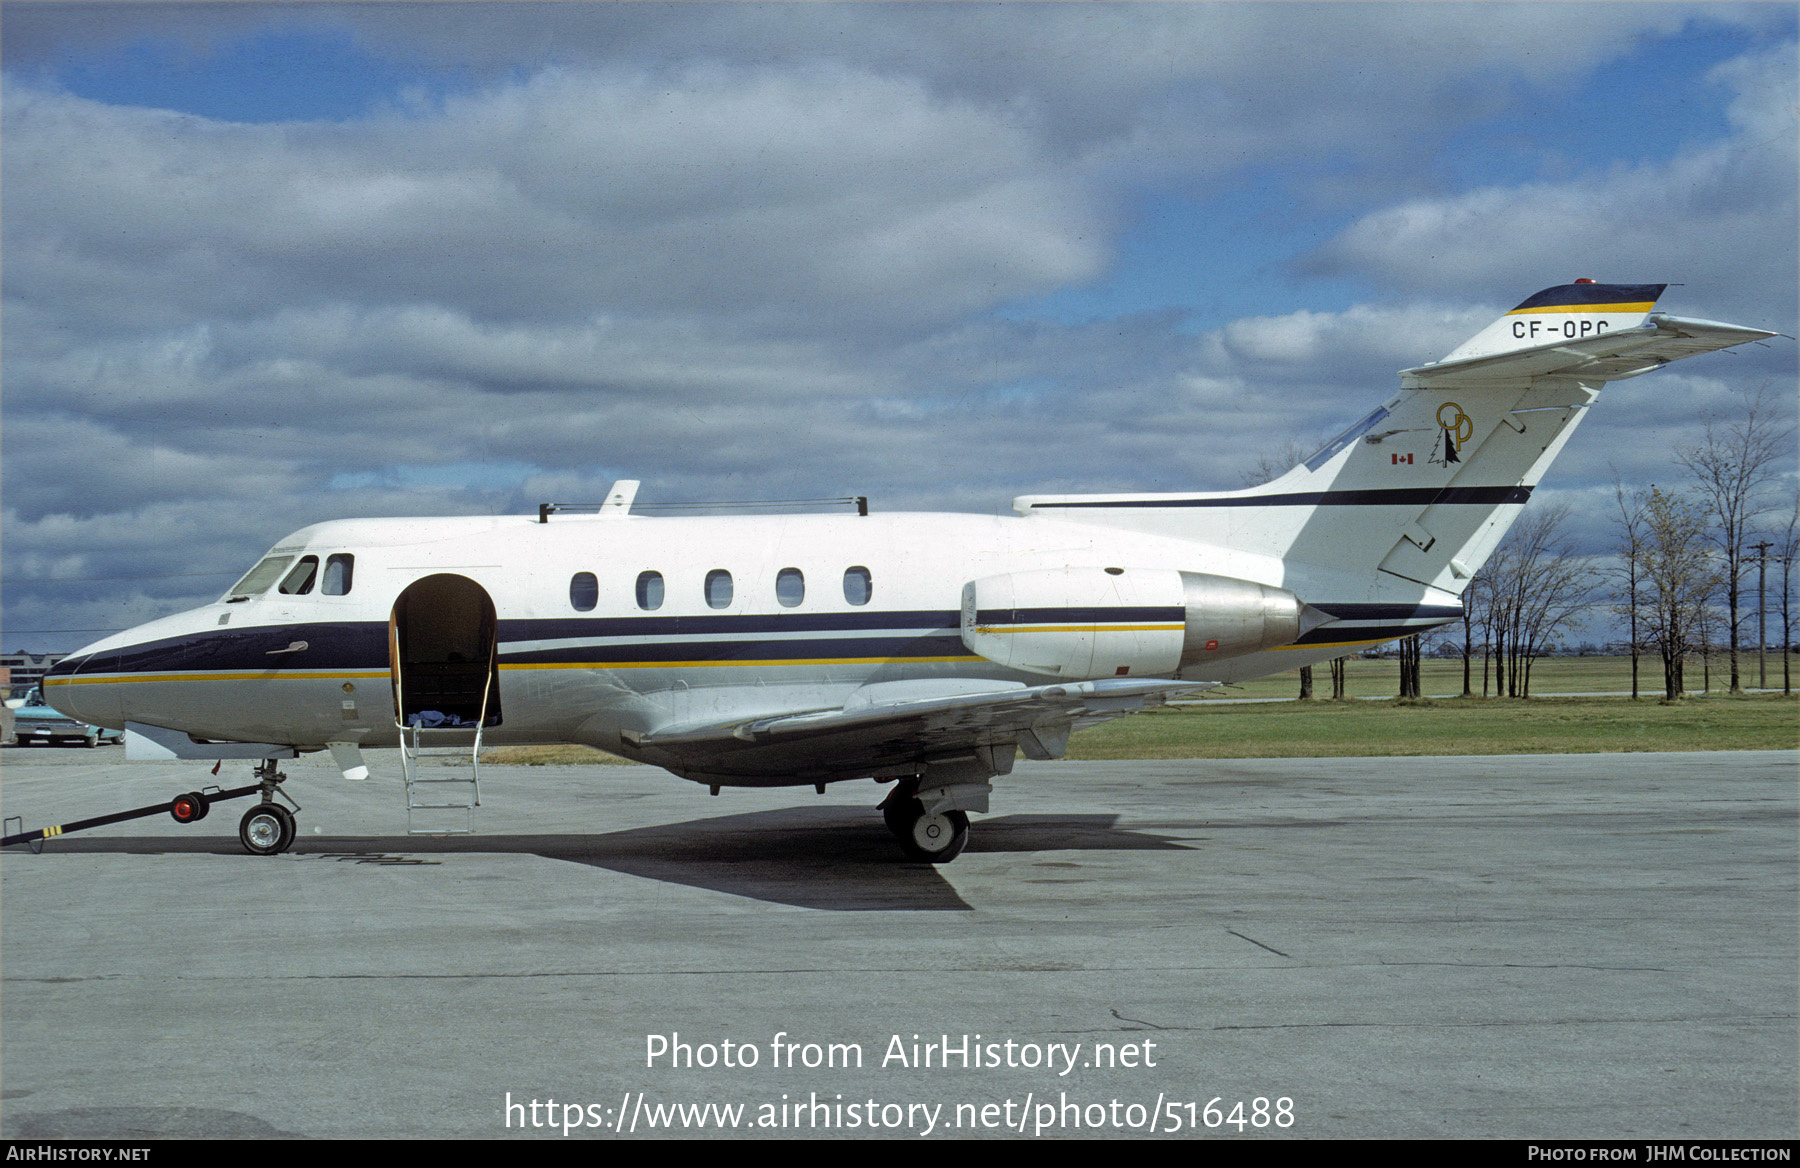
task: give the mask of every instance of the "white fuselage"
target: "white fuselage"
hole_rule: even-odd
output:
[[[172,616],[96,643],[75,656],[53,687],[60,707],[97,724],[119,728],[129,721],[214,738],[316,747],[333,741],[385,746],[397,743],[395,600],[412,584],[439,575],[462,577],[490,597],[497,628],[497,716],[484,734],[488,744],[578,742],[633,756],[630,737],[673,727],[843,706],[857,690],[888,683],[960,678],[1007,685],[1045,681],[974,654],[959,635],[958,616],[964,585],[977,578],[1074,566],[1180,569],[1296,589],[1306,600],[1362,600],[1366,581],[1295,578],[1293,564],[1175,539],[1058,519],[929,514],[650,518],[621,515],[350,520],[317,524],[280,541],[271,556],[353,556],[353,581],[343,595],[285,594],[274,587]],[[1277,672],[1342,654],[1342,645],[1399,636],[1399,616],[1292,647],[1184,669],[1186,680],[1231,680]],[[649,608],[638,583],[647,572],[659,577],[661,597]]]

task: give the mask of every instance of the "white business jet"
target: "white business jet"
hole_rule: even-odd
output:
[[[1655,313],[1664,285],[1612,285],[1583,280],[1535,294],[1439,362],[1402,371],[1400,392],[1276,481],[1231,493],[1021,496],[1013,518],[957,514],[798,514],[653,518],[631,513],[636,482],[621,482],[585,512],[548,504],[535,516],[349,520],[312,525],[284,538],[217,602],[103,639],[61,662],[44,681],[51,703],[80,722],[127,731],[130,757],[255,759],[262,801],[243,817],[239,837],[252,853],[281,853],[295,838],[278,760],[328,748],[347,777],[367,776],[360,747],[399,747],[416,831],[467,830],[485,744],[585,743],[711,787],[814,785],[864,778],[894,784],[880,808],[907,855],[926,862],[953,860],[1014,757],[1061,758],[1071,731],[1206,686],[1282,672],[1461,619],[1461,596],[1606,383],[1651,371],[1673,360],[1776,335],[1766,331]],[[464,769],[418,766],[421,751],[458,749]]]

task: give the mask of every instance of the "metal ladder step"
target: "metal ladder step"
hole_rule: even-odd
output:
[[[489,644],[489,668],[482,692],[472,742],[462,741],[433,747],[427,744],[435,737],[464,739],[469,727],[431,728],[401,725],[401,755],[406,788],[409,835],[473,835],[473,809],[480,805],[479,760],[496,670],[497,641]],[[396,641],[394,675],[396,696],[403,694]],[[435,774],[421,773],[421,762],[429,762]],[[467,773],[461,773],[466,758]]]
[[[479,767],[482,734],[478,726],[473,743],[436,747],[424,745],[431,731],[409,726],[402,733],[402,761],[406,790],[409,835],[473,835],[473,808],[480,806]]]

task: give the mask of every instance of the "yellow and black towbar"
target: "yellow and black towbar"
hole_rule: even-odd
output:
[[[263,788],[261,782],[229,790],[214,789],[184,793],[167,802],[26,832],[5,835],[0,841],[0,847],[30,843],[34,854],[40,852],[43,840],[73,832],[167,812],[179,823],[193,823],[205,818],[212,804],[259,793]],[[23,821],[16,816],[5,819],[7,827]]]

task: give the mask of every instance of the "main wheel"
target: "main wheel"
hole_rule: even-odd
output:
[[[296,838],[297,830],[293,815],[286,808],[274,803],[264,803],[251,808],[240,821],[240,840],[247,851],[255,855],[276,855],[288,849]]]
[[[896,832],[904,852],[913,860],[930,863],[946,863],[959,856],[968,841],[969,821],[965,812],[956,809],[936,814],[927,812],[918,800],[906,800],[908,816],[904,821],[904,830]]]

